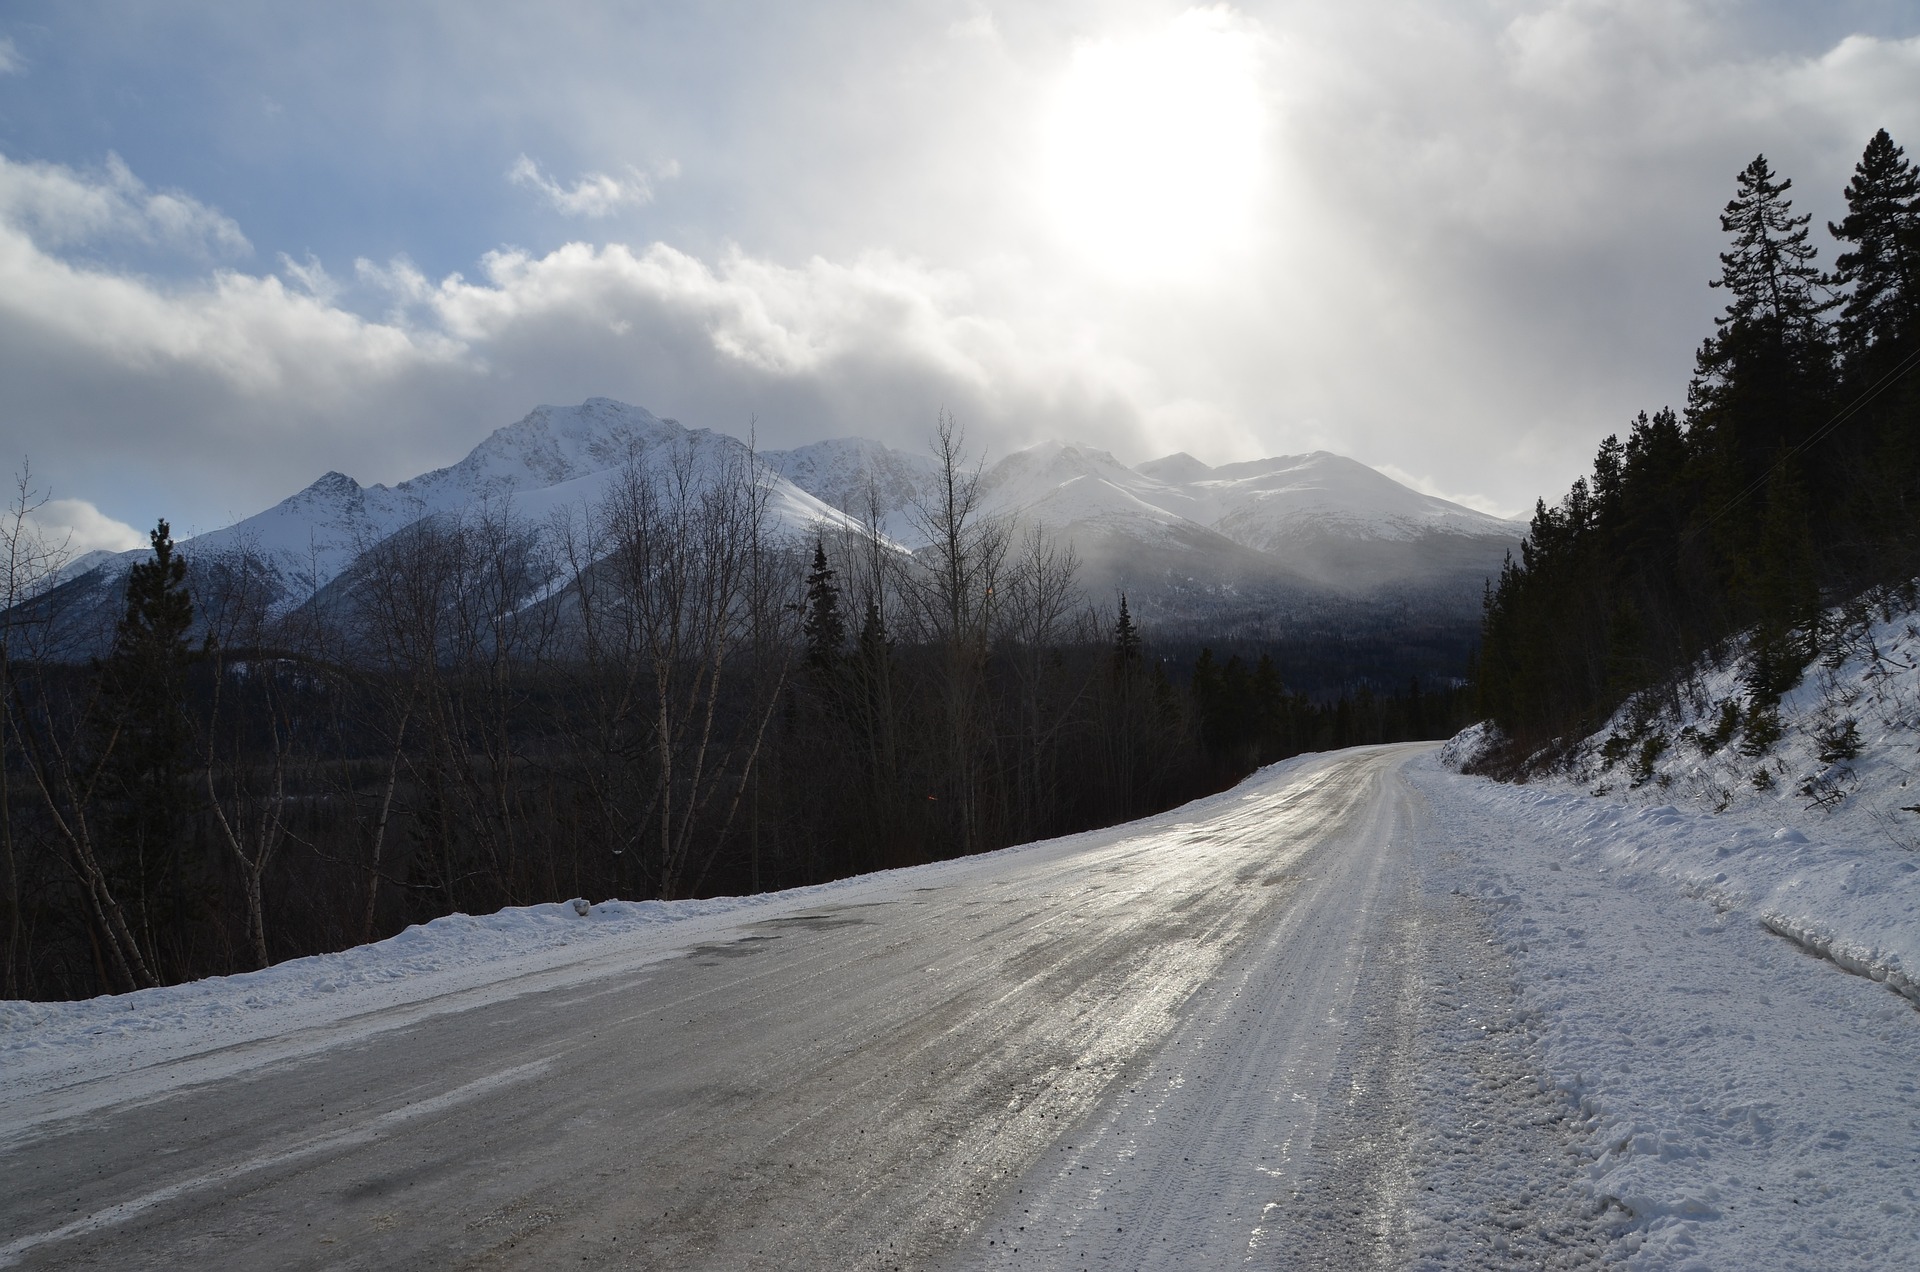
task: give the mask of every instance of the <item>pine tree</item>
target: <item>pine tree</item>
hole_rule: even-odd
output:
[[[817,539],[814,560],[806,581],[806,615],[802,624],[807,647],[807,662],[816,672],[826,673],[840,663],[846,639],[846,625],[839,606],[839,593],[835,582],[836,572],[829,566],[822,542]]]
[[[1738,174],[1736,195],[1721,215],[1721,228],[1733,238],[1732,250],[1721,254],[1722,276],[1712,284],[1730,293],[1726,309],[1697,355],[1696,375],[1689,387],[1688,438],[1695,451],[1713,530],[1712,541],[1729,596],[1752,596],[1747,580],[1761,567],[1752,559],[1762,508],[1756,496],[1772,463],[1799,448],[1830,415],[1835,387],[1829,330],[1821,317],[1834,303],[1823,294],[1824,278],[1814,263],[1806,215],[1794,215],[1786,194],[1792,182],[1775,178],[1763,155]],[[1840,453],[1829,448],[1809,457],[1803,476],[1809,497],[1819,507],[1838,507],[1846,497],[1852,476]]]
[[[1791,202],[1784,197],[1792,184],[1791,179],[1776,180],[1764,155],[1759,155],[1739,174],[1737,192],[1722,212],[1721,229],[1734,236],[1733,251],[1721,253],[1722,276],[1709,285],[1729,291],[1728,311],[1715,321],[1720,328],[1758,323],[1803,340],[1811,339],[1813,321],[1828,306],[1819,293],[1823,277],[1814,263],[1815,250],[1809,242],[1809,214],[1793,216]]]
[[[870,601],[867,606],[861,629],[857,639],[857,653],[862,667],[870,670],[876,670],[884,665],[890,656],[893,643],[888,633],[880,605]]]
[[[1835,330],[1840,350],[1856,380],[1869,350],[1890,351],[1920,339],[1920,174],[1883,128],[1869,142],[1844,192],[1849,211],[1840,223],[1827,225],[1833,237],[1853,247],[1838,256],[1831,282],[1846,289]]]

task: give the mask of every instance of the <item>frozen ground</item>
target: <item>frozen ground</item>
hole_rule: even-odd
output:
[[[1913,854],[1821,809],[1748,801],[1716,814],[1650,785],[1595,797],[1585,774],[1519,788],[1457,775],[1421,747],[1302,756],[1215,798],[1139,823],[997,854],[749,900],[541,907],[436,922],[374,946],[238,977],[78,1004],[0,1006],[0,1264],[249,1267],[588,1265],[651,1267],[1885,1268],[1920,1263],[1920,1011],[1896,989],[1915,964]]]

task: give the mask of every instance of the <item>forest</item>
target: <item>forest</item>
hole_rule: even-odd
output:
[[[1776,734],[1778,698],[1798,683],[1821,644],[1823,611],[1879,588],[1905,588],[1920,570],[1920,355],[1920,176],[1883,129],[1869,141],[1844,191],[1847,215],[1826,228],[1837,249],[1830,269],[1821,267],[1808,215],[1793,212],[1790,184],[1760,155],[1741,171],[1719,221],[1728,240],[1713,287],[1725,293],[1725,307],[1698,348],[1683,410],[1638,414],[1625,433],[1602,440],[1591,468],[1556,505],[1537,503],[1523,547],[1488,590],[1476,678],[1478,713],[1494,722],[1504,741],[1485,763],[1493,772],[1516,773],[1551,762],[1631,700],[1655,711],[1681,671],[1703,657],[1726,657],[1737,637],[1752,655],[1744,700],[1729,704],[1713,743],[1764,751]],[[1621,746],[1635,745],[1632,727],[1621,732]]]
[[[1457,675],[1309,695],[1291,688],[1273,656],[1250,647],[1174,657],[1134,624],[1123,595],[1107,608],[1082,594],[1071,548],[979,515],[975,478],[949,421],[936,440],[943,490],[917,511],[926,548],[906,555],[877,532],[826,531],[800,540],[774,533],[752,454],[716,475],[683,463],[629,465],[597,505],[536,525],[501,505],[425,520],[367,549],[342,578],[295,599],[245,549],[197,556],[160,522],[100,632],[62,605],[61,554],[32,533],[35,490],[23,475],[1,534],[0,840],[6,886],[2,997],[62,1000],[224,974],[375,940],[441,915],[581,896],[667,899],[760,892],[965,854],[1125,821],[1227,787],[1258,765],[1307,750],[1448,735],[1466,722],[1472,698]]]

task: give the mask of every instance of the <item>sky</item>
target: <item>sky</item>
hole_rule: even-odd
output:
[[[1509,516],[1556,497],[1636,411],[1683,404],[1694,348],[1713,326],[1720,209],[1752,155],[1765,152],[1819,232],[1873,130],[1920,145],[1920,2],[1688,0],[1369,0],[1200,6],[1127,0],[648,4],[342,3],[299,6],[19,1],[0,8],[0,455],[53,500],[38,515],[76,548],[131,545],[161,516],[182,536],[258,512],[330,470],[388,483],[449,462],[535,406],[609,396],[775,448],[852,434],[923,448],[944,408],[987,458],[1049,437],[1091,443],[1131,464],[1181,449],[1212,463],[1324,449],[1355,457],[1426,491]]]

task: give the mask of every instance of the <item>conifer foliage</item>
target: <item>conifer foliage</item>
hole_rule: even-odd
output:
[[[1849,214],[1827,228],[1842,248],[1831,275],[1821,272],[1807,214],[1793,212],[1790,184],[1760,155],[1743,169],[1719,221],[1730,242],[1711,286],[1726,293],[1726,306],[1698,350],[1685,412],[1640,413],[1627,432],[1602,441],[1591,470],[1554,506],[1538,503],[1518,559],[1509,559],[1487,596],[1477,680],[1480,709],[1512,740],[1514,760],[1588,735],[1625,702],[1737,633],[1748,632],[1756,658],[1748,709],[1756,721],[1799,679],[1809,659],[1822,602],[1875,583],[1909,577],[1920,567],[1920,442],[1920,328],[1915,226],[1920,204],[1914,168],[1883,129],[1870,140],[1845,193]]]
[[[1920,174],[1883,128],[1872,137],[1845,191],[1849,212],[1839,223],[1829,223],[1830,234],[1848,248],[1838,255],[1832,282],[1845,291],[1835,329],[1840,352],[1854,369],[1868,372],[1885,360],[1878,355],[1911,346],[1920,316]]]
[[[823,542],[816,539],[812,565],[806,579],[806,614],[802,626],[809,666],[818,673],[828,673],[841,659],[846,641],[846,624],[840,610],[840,592],[835,582],[836,572],[829,565]]]

